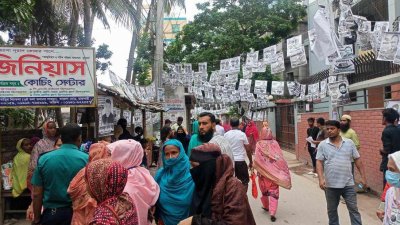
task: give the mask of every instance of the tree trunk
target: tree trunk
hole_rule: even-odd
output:
[[[142,1],[144,0],[138,0],[137,3],[135,19],[135,29],[133,29],[132,37],[131,42],[130,51],[129,55],[127,68],[126,81],[129,83],[135,84],[136,80],[136,76],[133,72],[133,68],[135,57],[135,52],[137,45],[138,38],[140,34],[141,15],[142,7]]]
[[[84,45],[85,47],[89,47],[91,46],[92,34],[93,23],[91,9],[91,5],[90,0],[84,0],[83,8],[84,14],[84,32],[85,38]]]
[[[149,11],[146,19],[146,23],[145,27],[143,31],[143,33],[148,33],[149,31],[151,18],[154,17],[155,13],[153,12],[155,3],[155,0],[151,0],[151,3],[149,7]]]
[[[70,19],[70,28],[71,30],[69,36],[68,45],[72,47],[77,46],[77,38],[78,30],[79,24],[78,26],[79,18],[79,10],[77,5],[73,3],[72,6],[72,11]]]

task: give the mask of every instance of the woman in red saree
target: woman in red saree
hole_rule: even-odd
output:
[[[273,139],[272,132],[268,127],[268,123],[264,121],[262,130],[260,134],[260,139],[257,143],[254,164],[254,166],[258,173],[259,181],[259,186],[262,193],[261,202],[262,200],[263,209],[270,212],[271,217],[271,221],[275,222],[276,218],[275,216],[277,210],[279,195],[279,186],[289,189],[291,188],[291,181],[289,169],[287,163],[283,157],[282,151],[277,141]]]

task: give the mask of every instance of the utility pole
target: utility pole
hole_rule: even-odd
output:
[[[156,90],[160,87],[161,87],[161,79],[163,67],[163,52],[164,48],[163,43],[163,24],[164,4],[164,0],[157,0],[156,8],[155,35],[155,42],[154,61],[152,70],[153,80],[155,82]],[[157,98],[158,96],[157,90],[156,92]]]

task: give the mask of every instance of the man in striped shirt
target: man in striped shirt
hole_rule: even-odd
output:
[[[319,185],[321,189],[325,191],[329,221],[329,225],[339,225],[339,219],[337,210],[340,198],[341,195],[346,202],[350,217],[351,225],[362,225],[361,216],[357,207],[357,198],[354,186],[354,178],[352,172],[351,160],[354,160],[356,166],[360,172],[361,176],[361,183],[366,187],[366,181],[364,169],[360,156],[353,141],[349,139],[340,136],[340,122],[338,121],[330,120],[325,123],[328,136],[328,138],[319,144],[316,158],[317,160],[317,171],[319,179]]]

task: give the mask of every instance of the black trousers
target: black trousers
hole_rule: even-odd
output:
[[[41,225],[70,225],[71,223],[73,213],[73,209],[70,207],[65,207],[63,208],[51,208],[45,209],[42,215],[41,221]]]
[[[317,151],[316,153],[316,148],[310,147],[308,147],[308,151],[310,155],[312,162],[313,168],[315,171],[316,167],[316,157]]]
[[[246,192],[247,190],[248,184],[250,180],[249,177],[248,167],[246,162],[244,161],[235,161],[235,175],[242,183],[245,187]]]

